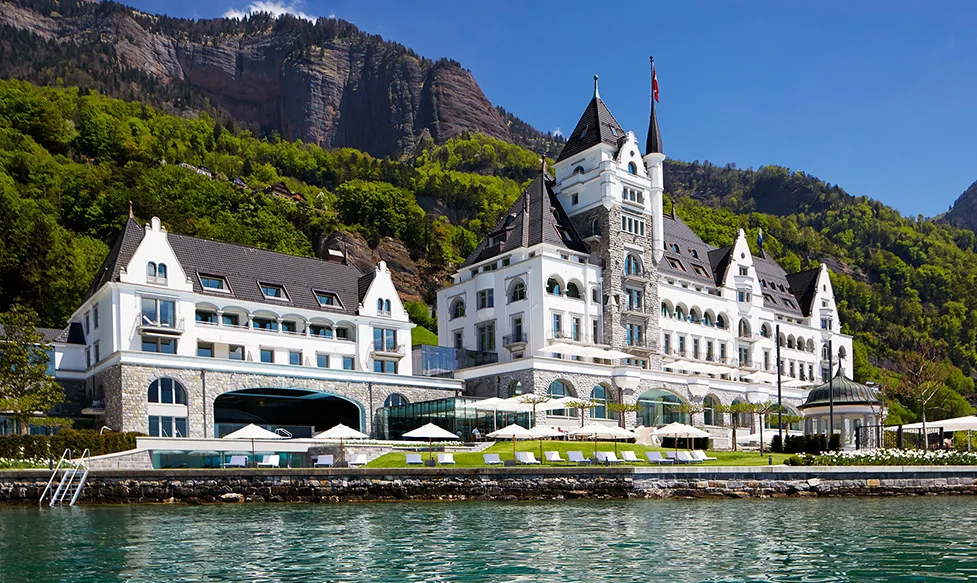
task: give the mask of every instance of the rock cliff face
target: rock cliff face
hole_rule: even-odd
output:
[[[977,231],[977,182],[974,182],[955,202],[952,208],[939,219],[939,220],[955,227]]]
[[[180,107],[177,97],[191,94],[198,101],[207,101],[236,121],[266,131],[277,131],[286,139],[299,139],[328,147],[349,146],[381,157],[411,151],[423,135],[440,142],[468,130],[511,141],[509,126],[484,95],[472,75],[454,62],[425,60],[404,47],[361,32],[348,23],[333,20],[310,23],[286,17],[276,20],[260,17],[247,20],[186,21],[146,15],[119,5],[64,6],[65,11],[52,11],[26,1],[0,3],[0,29],[30,34],[59,49],[58,68],[85,68],[84,54],[114,51],[116,76],[136,70],[145,81],[124,89],[108,81],[96,89],[141,97],[161,96],[166,104]],[[0,51],[0,74],[21,76],[37,82],[22,64],[2,61],[16,59],[16,51]]]

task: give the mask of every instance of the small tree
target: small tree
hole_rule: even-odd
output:
[[[584,423],[585,410],[595,407],[597,403],[587,400],[573,400],[567,402],[567,407],[578,411],[580,416],[580,426],[583,427]]]
[[[19,422],[22,432],[26,434],[28,424],[52,427],[69,425],[71,420],[39,416],[65,401],[64,388],[52,377],[47,374],[49,345],[44,342],[43,336],[35,329],[36,314],[30,309],[15,305],[5,314],[0,315],[0,324],[5,332],[0,340],[0,409]]]
[[[719,404],[714,406],[714,411],[724,414],[729,414],[731,418],[732,440],[732,450],[736,452],[737,448],[736,435],[737,437],[737,415],[744,413],[753,413],[753,408],[752,404],[744,402],[738,402],[731,404]]]
[[[619,423],[622,427],[626,427],[626,415],[629,413],[636,413],[640,410],[640,406],[635,403],[608,403],[606,408],[610,411],[618,414]]]
[[[530,421],[530,428],[536,424],[536,405],[547,402],[551,400],[551,397],[545,395],[529,394],[519,395],[520,401],[525,404],[530,404],[533,406],[532,417]]]
[[[927,419],[926,415],[927,407],[944,386],[950,375],[950,370],[935,348],[930,345],[917,350],[903,353],[897,365],[897,370],[900,375],[897,381],[887,383],[882,390],[887,396],[897,398],[907,404],[918,404],[921,410],[922,434],[925,449],[928,449],[928,440],[926,430]]]

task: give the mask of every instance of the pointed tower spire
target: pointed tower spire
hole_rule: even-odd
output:
[[[599,77],[596,73],[593,78],[594,82],[594,99],[600,99],[599,91],[598,86],[598,81]]]
[[[652,83],[650,116],[648,133],[646,144],[646,154],[659,153],[663,153],[661,136],[657,120],[655,109],[655,102],[658,101],[658,86],[653,57],[650,57],[651,67],[651,83]]]

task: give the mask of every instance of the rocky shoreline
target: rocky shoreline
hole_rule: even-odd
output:
[[[191,470],[91,472],[79,504],[180,503],[186,504],[282,502],[328,503],[415,500],[534,500],[672,498],[767,498],[845,496],[960,495],[977,493],[977,469],[973,468],[728,468],[561,468],[532,469],[514,468],[469,469],[405,469],[316,470],[302,469],[260,470]],[[51,474],[42,470],[13,470],[0,472],[0,504],[36,504]]]

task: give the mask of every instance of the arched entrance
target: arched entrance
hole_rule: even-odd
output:
[[[641,394],[637,401],[639,408],[637,416],[639,423],[647,427],[657,427],[676,422],[690,424],[690,415],[680,409],[685,403],[679,396],[664,389],[652,389]]]
[[[251,423],[273,430],[282,428],[290,432],[295,437],[310,437],[315,433],[328,429],[339,423],[363,431],[363,412],[361,406],[353,401],[333,394],[305,389],[285,388],[250,388],[224,393],[217,397],[214,403],[215,436],[219,437]]]

